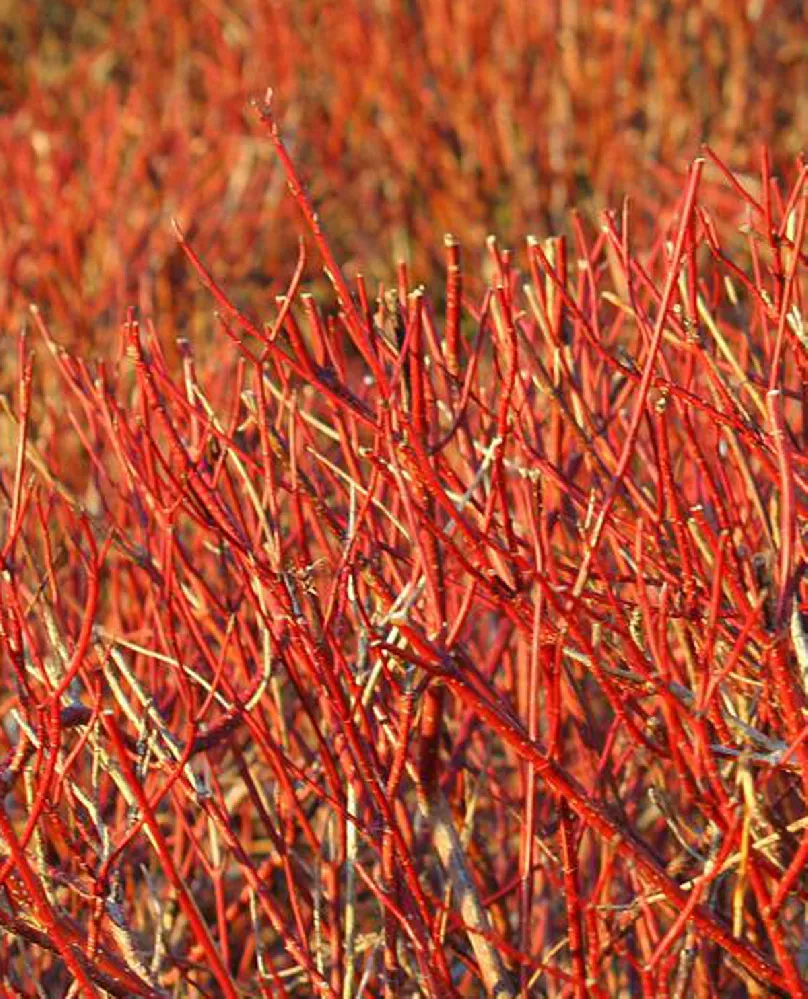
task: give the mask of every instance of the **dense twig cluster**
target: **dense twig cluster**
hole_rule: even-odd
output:
[[[91,364],[59,347],[44,314],[31,315],[59,370],[67,402],[32,419],[32,358],[27,336],[19,338],[19,399],[4,406],[5,431],[17,442],[0,478],[6,508],[0,594],[3,688],[0,908],[2,993],[17,995],[33,977],[40,994],[143,996],[516,996],[805,994],[808,832],[808,644],[800,609],[806,503],[805,167],[785,192],[764,168],[757,197],[711,153],[693,165],[672,221],[643,252],[634,247],[630,207],[592,236],[573,218],[573,239],[530,240],[517,255],[488,240],[491,280],[479,300],[466,290],[459,241],[447,236],[445,289],[437,307],[401,264],[393,286],[372,295],[362,277],[348,284],[266,103],[257,108],[337,299],[329,315],[302,288],[306,243],[269,324],[241,312],[177,227],[185,257],[215,298],[221,350],[203,360],[181,339],[177,372],[153,323],[130,313],[113,360]],[[748,213],[745,251],[730,254],[702,187],[709,170]]]

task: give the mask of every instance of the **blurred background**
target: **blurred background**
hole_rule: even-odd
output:
[[[270,146],[248,102],[272,86],[281,127],[348,277],[361,268],[371,280],[390,280],[397,259],[408,261],[415,282],[443,276],[443,233],[459,236],[472,270],[489,231],[520,247],[525,237],[564,231],[571,206],[596,225],[599,212],[632,193],[636,230],[674,206],[685,167],[705,141],[753,187],[764,143],[777,169],[792,170],[808,133],[808,3],[801,0],[474,0],[149,0],[78,0],[35,2],[0,0],[0,321],[5,334],[18,332],[29,302],[37,302],[62,343],[102,346],[131,304],[177,334],[209,336],[212,304],[179,250],[169,222],[176,217],[219,281],[242,305],[268,317],[294,266],[302,225]],[[312,276],[320,263],[310,254]]]

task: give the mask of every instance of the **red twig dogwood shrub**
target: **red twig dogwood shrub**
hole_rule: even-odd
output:
[[[457,238],[445,238],[445,269],[421,288],[405,265],[380,289],[345,276],[267,102],[257,108],[306,231],[269,321],[251,317],[178,225],[185,265],[215,302],[217,350],[199,354],[181,337],[175,366],[165,351],[173,331],[131,310],[113,356],[102,363],[63,349],[49,315],[36,309],[18,344],[17,398],[4,400],[3,539],[0,588],[2,758],[0,816],[0,979],[3,995],[236,996],[797,996],[807,993],[808,639],[801,612],[808,494],[805,239],[808,167],[782,185],[764,168],[754,189],[709,152],[695,163],[651,241],[636,241],[630,202],[594,232],[573,216],[570,237],[528,241],[513,253],[488,239],[488,283],[477,289]],[[34,394],[33,341],[47,345],[59,374],[63,401]],[[303,290],[311,263],[322,266],[334,293],[328,303]]]

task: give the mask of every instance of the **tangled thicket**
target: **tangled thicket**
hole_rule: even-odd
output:
[[[4,410],[19,447],[1,482],[7,505],[2,595],[5,695],[3,926],[6,979],[18,987],[34,952],[43,989],[63,988],[66,971],[88,994],[183,995],[193,986],[214,995],[492,994],[744,994],[752,981],[792,996],[804,989],[808,659],[800,609],[806,497],[804,255],[807,168],[784,193],[765,175],[761,201],[724,173],[751,218],[745,255],[726,256],[717,220],[700,194],[705,161],[694,163],[672,222],[643,253],[633,245],[629,207],[594,236],[576,221],[574,242],[530,240],[517,255],[488,240],[492,279],[479,300],[464,292],[460,245],[448,237],[442,309],[399,268],[396,285],[372,300],[362,278],[349,288],[266,104],[259,110],[334,288],[337,311],[327,315],[302,288],[305,243],[271,323],[259,324],[234,305],[178,228],[180,247],[218,305],[220,348],[203,363],[181,339],[181,371],[171,371],[153,323],[128,316],[114,360],[93,365],[60,347],[37,309],[32,322],[51,350],[66,392],[65,410],[31,421],[31,352],[19,338],[19,405]]]
[[[805,238],[808,170],[799,158],[806,31],[798,3],[574,2],[542,5],[385,2],[97,3],[1,9],[2,287],[0,446],[0,996],[547,997],[807,995],[808,651],[805,584],[808,414]],[[280,95],[243,121],[244,94],[270,75]],[[688,168],[671,168],[702,136],[712,143]],[[772,141],[772,156],[750,148],[749,134]]]

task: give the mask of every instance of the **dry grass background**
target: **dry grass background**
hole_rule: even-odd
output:
[[[39,303],[66,341],[103,343],[130,304],[174,327],[199,317],[198,336],[210,325],[207,304],[179,252],[168,221],[178,215],[223,282],[259,312],[286,281],[300,230],[276,162],[247,107],[248,99],[274,87],[282,126],[341,261],[374,277],[390,279],[391,260],[407,258],[417,280],[426,280],[442,259],[442,234],[449,230],[471,247],[481,248],[487,232],[495,231],[506,243],[562,231],[571,205],[596,222],[599,211],[632,193],[638,232],[679,189],[684,166],[706,140],[734,169],[756,171],[761,144],[770,146],[775,164],[786,168],[801,149],[808,130],[808,9],[798,0],[666,0],[450,3],[446,0],[279,0],[5,3],[0,15],[0,320],[6,329],[18,328],[30,300]]]

